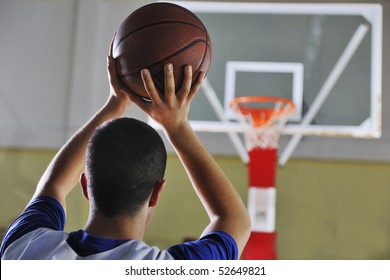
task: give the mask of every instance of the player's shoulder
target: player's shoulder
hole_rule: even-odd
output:
[[[61,231],[54,230],[47,228],[39,228],[22,236],[10,244],[5,251],[1,259],[50,259],[54,252],[56,255],[63,248],[68,247],[66,241],[68,237],[68,233]]]

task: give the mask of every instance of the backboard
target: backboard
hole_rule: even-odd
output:
[[[200,93],[193,101],[190,114],[191,123],[196,131],[226,132],[235,144],[237,149],[241,149],[236,134],[247,129],[238,123],[235,115],[229,105],[234,98],[240,96],[273,96],[293,99],[297,110],[283,130],[283,134],[294,135],[281,158],[286,161],[303,135],[367,138],[379,138],[381,134],[382,36],[382,7],[376,4],[314,4],[252,3],[173,1],[191,10],[201,18],[209,32],[213,46],[213,53],[211,69]]]

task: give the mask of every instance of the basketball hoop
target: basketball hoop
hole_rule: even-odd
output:
[[[295,106],[292,100],[284,98],[263,96],[242,96],[234,99],[230,105],[235,112],[237,113],[238,119],[243,125],[248,127],[245,133],[246,144],[248,152],[249,151],[257,147],[265,149],[268,148],[277,148],[280,134],[287,121],[289,116],[295,111]]]

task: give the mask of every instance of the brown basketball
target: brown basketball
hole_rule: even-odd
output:
[[[149,98],[144,88],[141,76],[140,71],[145,68],[149,70],[153,77],[155,85],[160,92],[164,93],[164,77],[163,66],[167,63],[172,63],[174,68],[175,85],[176,89],[180,88],[184,77],[184,69],[185,65],[191,65],[193,69],[193,83],[201,71],[207,73],[209,69],[211,61],[211,42],[207,31],[201,20],[197,16],[187,9],[179,5],[168,3],[152,3],[138,9],[129,15],[119,27],[115,37],[113,48],[113,55],[116,61],[118,73],[125,85],[134,92],[140,96]]]

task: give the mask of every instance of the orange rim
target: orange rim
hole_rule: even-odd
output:
[[[295,111],[295,106],[291,99],[275,97],[263,96],[241,96],[243,97],[238,97],[233,100],[230,105],[234,110],[239,111],[243,115],[249,115],[252,117],[255,127],[259,127],[264,125],[273,117],[286,117]],[[250,103],[274,103],[272,104],[280,103],[284,104],[283,109],[277,111],[274,107],[270,108],[257,108],[246,106],[244,105]]]

